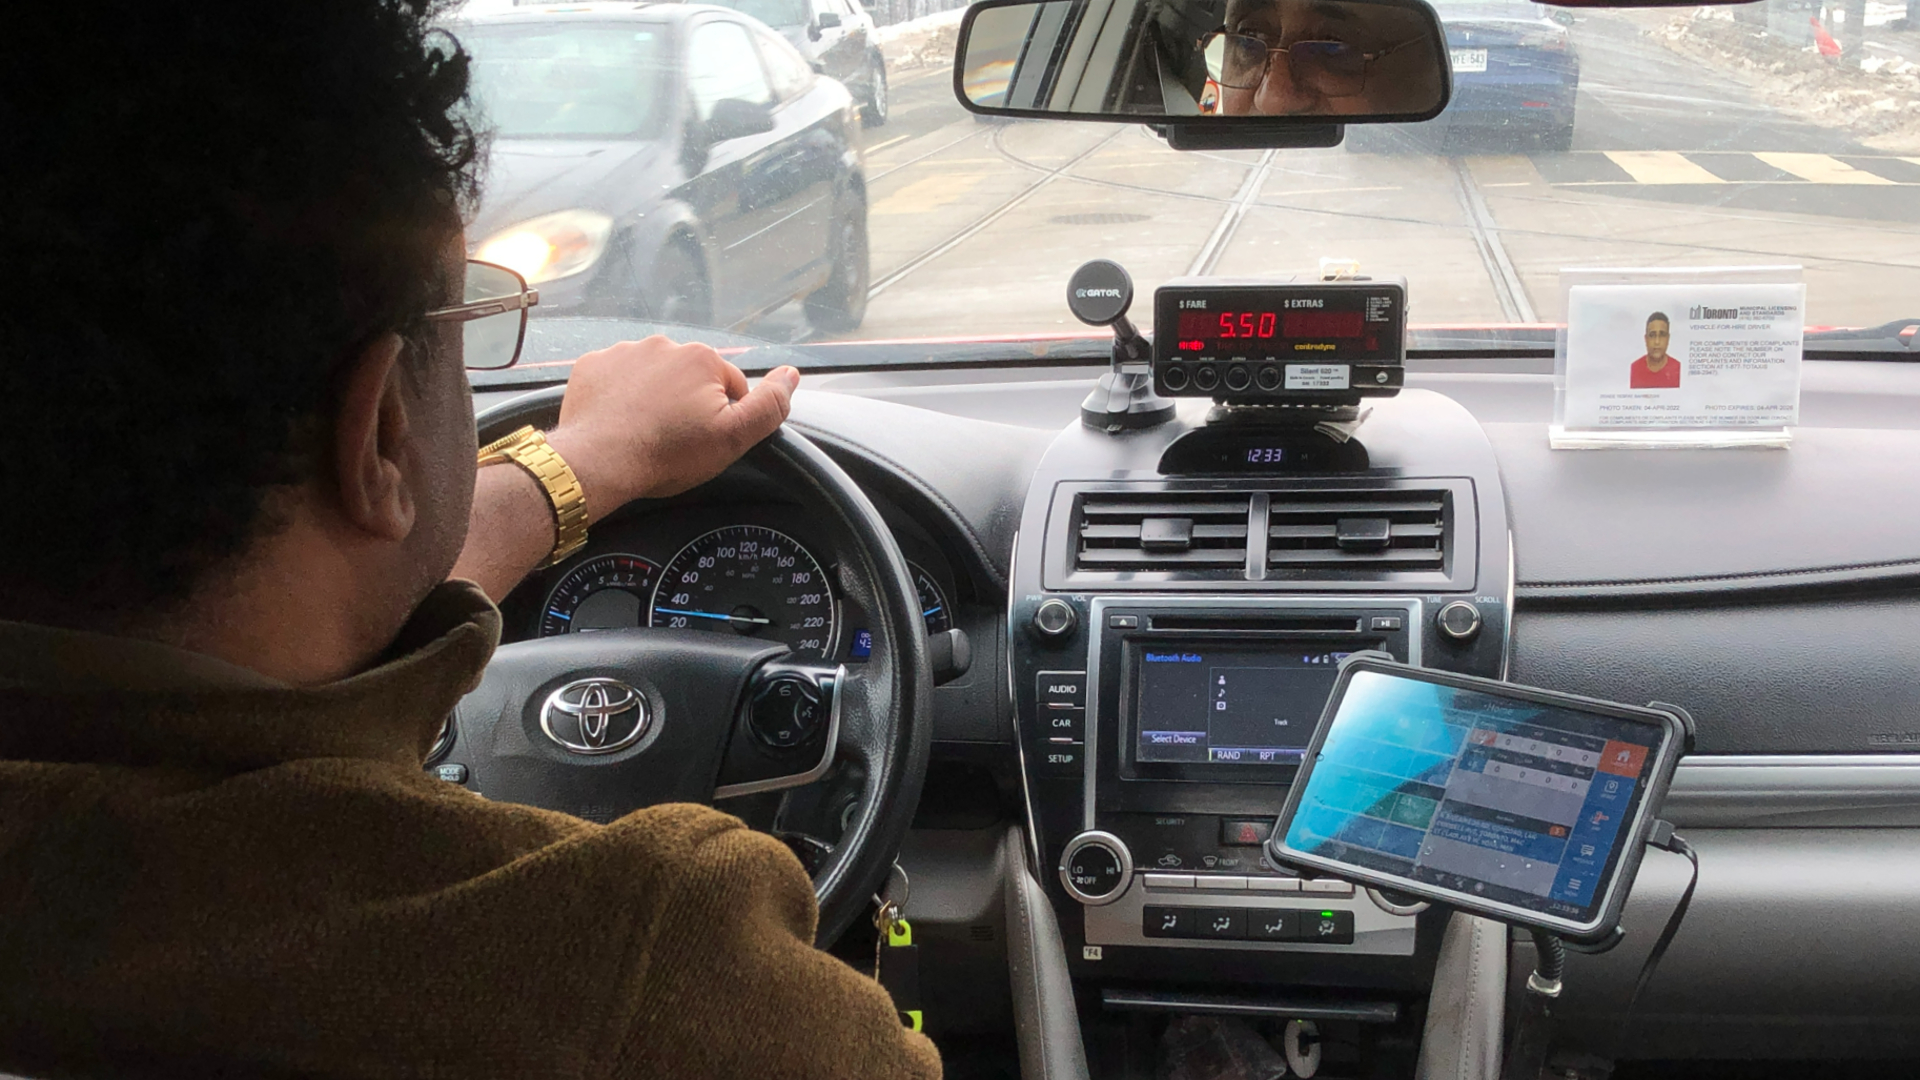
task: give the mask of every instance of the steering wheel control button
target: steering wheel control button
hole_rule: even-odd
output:
[[[616,679],[596,677],[567,683],[548,696],[541,710],[541,727],[548,738],[570,752],[582,755],[599,755],[619,751],[639,741],[651,727],[651,716],[645,697],[632,687]]]
[[[1143,908],[1142,931],[1144,936],[1152,938],[1190,938],[1194,936],[1194,923],[1195,909],[1190,908],[1148,905]]]
[[[1051,598],[1042,602],[1036,609],[1032,617],[1031,625],[1036,632],[1045,638],[1056,639],[1070,634],[1077,625],[1078,617],[1073,607],[1066,602],[1057,598]]]
[[[1480,632],[1483,620],[1478,607],[1466,601],[1457,600],[1447,604],[1439,610],[1436,621],[1441,633],[1452,640],[1463,642],[1471,640]]]
[[[799,675],[781,675],[768,680],[755,694],[750,709],[750,724],[756,736],[767,746],[776,750],[786,750],[806,744],[824,726],[827,710],[821,694],[811,680]]]
[[[1095,906],[1111,903],[1124,893],[1131,882],[1133,867],[1126,845],[1116,836],[1098,831],[1083,833],[1071,840],[1064,850],[1059,870],[1060,881],[1068,893],[1085,904]]]
[[[468,770],[464,764],[456,763],[444,763],[431,767],[431,772],[440,780],[454,784],[464,784],[468,776]]]

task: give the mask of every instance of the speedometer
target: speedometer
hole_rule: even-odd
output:
[[[833,653],[835,628],[834,600],[824,571],[810,552],[785,534],[765,527],[740,525],[715,530],[690,542],[668,563],[654,592],[649,625],[658,628],[682,628],[731,633],[786,643],[800,659],[824,660]]]

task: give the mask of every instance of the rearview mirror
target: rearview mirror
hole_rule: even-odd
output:
[[[837,28],[842,25],[841,16],[836,13],[828,12],[818,15],[817,25],[821,30]]]
[[[970,8],[960,28],[954,77],[956,94],[966,109],[988,115],[1166,123],[1187,129],[1251,125],[1269,131],[1292,127],[1328,130],[1331,124],[1404,122],[1430,119],[1445,108],[1452,88],[1445,35],[1435,11],[1421,0],[984,0]]]

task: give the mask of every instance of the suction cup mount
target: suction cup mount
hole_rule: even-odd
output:
[[[1155,426],[1172,418],[1175,406],[1154,391],[1151,369],[1152,345],[1125,317],[1133,298],[1133,285],[1127,272],[1115,262],[1102,259],[1084,263],[1070,278],[1067,304],[1075,316],[1089,325],[1110,327],[1115,334],[1110,368],[1081,405],[1082,422],[1089,427],[1110,432]]]

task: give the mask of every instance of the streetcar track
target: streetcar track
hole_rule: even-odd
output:
[[[913,272],[952,250],[998,221],[1073,168],[1113,142],[1126,129],[1120,129],[1071,158],[939,243],[906,261],[870,286],[868,297],[870,301]],[[996,128],[988,144],[1001,154],[999,135],[1000,130]]]
[[[1277,151],[1269,148],[1249,171],[1238,191],[1188,268],[1187,276],[1203,276],[1211,274],[1235,236],[1250,207],[1255,204],[1272,170]]]
[[[947,143],[865,178],[865,183],[869,188],[883,178],[961,144],[986,132],[982,130],[975,130]]]
[[[1510,322],[1533,323],[1537,318],[1524,286],[1500,238],[1498,227],[1463,158],[1454,157],[1448,159],[1456,184],[1456,190],[1467,219],[1469,232],[1480,255],[1503,314]]]

